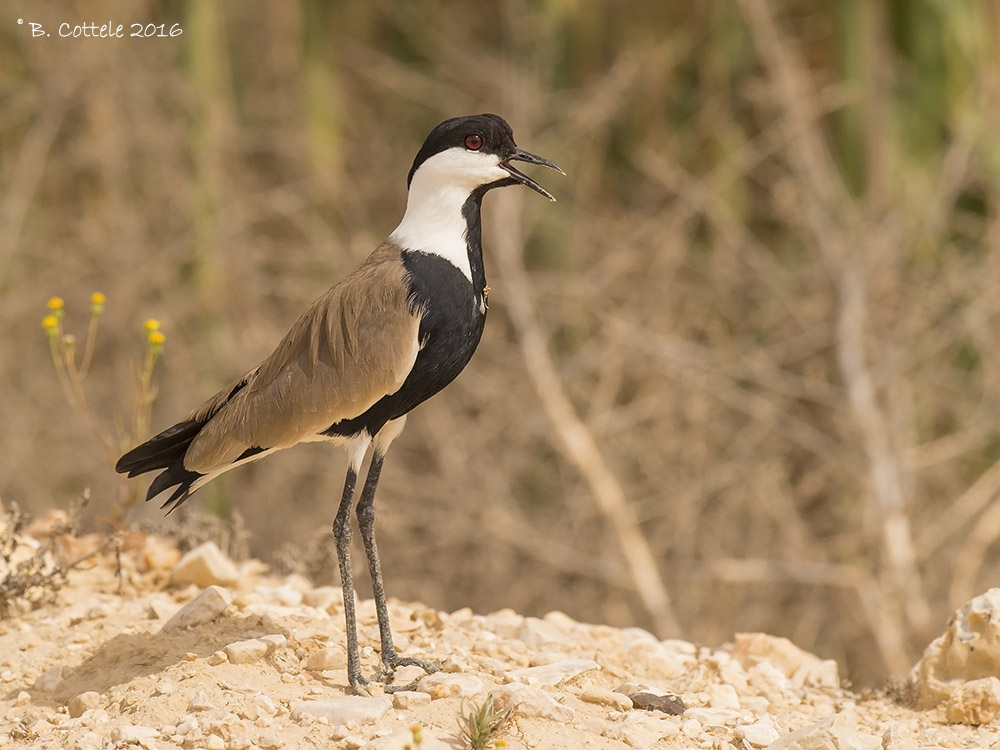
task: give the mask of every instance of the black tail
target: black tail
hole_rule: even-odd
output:
[[[160,508],[170,506],[168,513],[172,512],[187,499],[191,492],[191,485],[204,474],[185,469],[183,463],[184,456],[191,442],[207,422],[190,420],[177,424],[124,454],[118,461],[115,468],[118,473],[126,473],[129,478],[148,472],[165,468],[152,482],[146,496],[147,501],[171,487],[177,487]]]

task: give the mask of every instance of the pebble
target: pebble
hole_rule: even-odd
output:
[[[740,709],[739,697],[736,690],[732,685],[726,684],[713,684],[708,686],[707,691],[709,705],[713,708],[732,709]]]
[[[273,648],[270,644],[260,639],[248,639],[229,644],[223,649],[230,663],[235,664],[242,664],[258,660],[264,657]]]
[[[166,633],[176,630],[194,627],[211,621],[224,612],[231,603],[231,596],[227,590],[219,586],[212,586],[208,587],[197,597],[183,607],[162,626],[161,632]]]
[[[681,714],[686,710],[686,706],[681,697],[673,694],[659,695],[647,692],[639,692],[628,696],[636,708],[648,711],[656,711],[671,715],[677,715]]]
[[[110,737],[112,741],[125,744],[138,744],[148,748],[149,741],[159,737],[159,731],[154,728],[142,725],[123,724],[113,728],[110,733]]]
[[[629,710],[633,708],[633,702],[628,696],[608,689],[591,687],[583,690],[579,698],[585,702],[608,706],[615,709],[625,711]]]
[[[392,707],[392,699],[387,697],[344,696],[330,699],[313,701],[297,700],[291,703],[292,717],[304,714],[324,719],[331,725],[347,725],[378,720]]]
[[[647,714],[629,713],[623,715],[621,720],[607,724],[602,733],[607,738],[620,741],[634,748],[651,748],[665,738],[675,737],[680,733],[676,724]]]
[[[519,683],[514,683],[495,688],[491,693],[498,708],[513,708],[514,714],[526,717],[537,717],[560,722],[567,722],[572,721],[574,715],[571,709],[559,703],[548,694],[539,688]]]
[[[762,718],[750,724],[744,724],[738,725],[735,729],[737,738],[745,740],[745,742],[755,747],[766,747],[777,740],[780,735],[769,718]]]
[[[821,748],[832,750],[883,750],[882,738],[859,732],[856,727],[856,721],[850,713],[838,713],[838,714],[808,725],[777,739],[768,746],[768,750],[814,750]]]
[[[187,711],[205,711],[214,709],[216,707],[209,698],[205,690],[198,690],[187,706]]]
[[[218,547],[214,542],[208,541],[184,554],[174,567],[171,576],[174,583],[180,585],[191,583],[203,588],[214,585],[231,586],[239,580],[239,571],[233,563]]]
[[[419,691],[399,691],[393,694],[393,707],[399,710],[408,710],[429,704],[431,701],[431,697],[428,693]]]
[[[472,674],[456,674],[437,672],[426,676],[417,683],[417,690],[434,698],[459,697],[469,697],[478,695],[484,692],[484,685],[481,679]]]
[[[78,718],[83,715],[86,711],[98,707],[100,702],[100,695],[94,691],[87,691],[76,696],[69,701],[67,708],[71,718]]]
[[[346,668],[346,651],[341,647],[331,647],[323,648],[310,654],[305,663],[305,668],[312,671],[320,671],[334,669],[342,669]]]
[[[508,676],[513,680],[534,686],[555,686],[560,685],[586,672],[599,669],[599,665],[594,660],[574,659],[558,661],[550,664],[511,671]]]

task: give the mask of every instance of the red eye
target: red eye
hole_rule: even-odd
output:
[[[467,149],[474,151],[479,150],[483,144],[483,140],[481,136],[477,134],[471,134],[466,136],[464,142]]]

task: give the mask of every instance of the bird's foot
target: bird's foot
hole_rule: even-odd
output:
[[[392,693],[416,689],[418,679],[402,685],[395,685],[391,684],[397,668],[407,666],[414,666],[418,667],[428,674],[440,671],[441,665],[432,662],[410,657],[401,657],[393,652],[389,657],[383,659],[383,666],[379,676],[385,686],[385,692]]]

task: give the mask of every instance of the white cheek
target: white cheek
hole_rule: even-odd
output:
[[[488,153],[471,151],[461,148],[452,148],[434,155],[420,166],[414,176],[414,180],[423,184],[417,188],[444,185],[448,184],[470,190],[476,187],[503,179],[509,175],[500,166],[500,160],[497,155]]]

